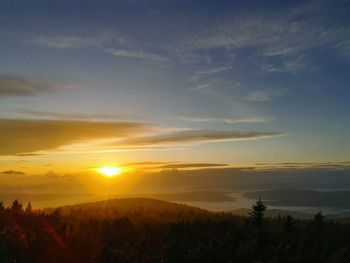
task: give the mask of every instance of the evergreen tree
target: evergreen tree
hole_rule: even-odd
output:
[[[321,228],[323,226],[324,222],[324,216],[321,211],[317,213],[314,217],[312,222],[314,226],[318,227],[316,228]]]
[[[15,199],[12,204],[10,209],[12,212],[19,213],[23,211],[23,207],[22,203],[21,203],[16,199]]]
[[[0,203],[0,213],[4,213],[6,210],[6,209],[3,202],[1,200]]]
[[[260,226],[262,225],[264,217],[264,213],[266,209],[266,207],[261,199],[261,197],[259,197],[259,200],[252,206],[252,210],[249,214],[251,222],[253,222],[255,225]]]
[[[284,227],[285,231],[289,233],[290,232],[294,229],[295,221],[293,217],[289,215],[287,215],[284,219],[285,223]]]
[[[25,210],[26,213],[31,213],[32,211],[32,207],[31,202],[29,202]]]
[[[324,217],[321,211],[317,213],[314,217],[313,222],[316,223],[322,223],[324,221]]]

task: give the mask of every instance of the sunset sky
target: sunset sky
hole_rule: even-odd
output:
[[[26,175],[83,173],[102,166],[122,166],[126,169],[147,169],[151,166],[160,169],[186,169],[253,166],[259,163],[271,164],[286,163],[343,163],[350,160],[350,6],[348,1],[282,1],[126,0],[53,0],[39,1],[0,0],[0,171],[10,185],[9,176]]]

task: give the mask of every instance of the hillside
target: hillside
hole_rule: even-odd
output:
[[[126,217],[134,223],[147,221],[158,222],[174,222],[182,220],[192,220],[196,218],[203,218],[214,217],[216,214],[203,209],[182,204],[173,203],[166,201],[147,198],[119,198],[115,199],[110,199],[101,201],[84,203],[80,204],[45,209],[44,211],[48,213],[58,212],[61,215],[65,217],[82,218],[107,219],[112,219]]]
[[[207,219],[216,220],[224,218],[239,217],[247,217],[252,209],[244,208],[234,209],[228,212],[214,212],[193,206],[179,203],[150,198],[140,197],[134,197],[130,198],[122,198],[110,199],[99,201],[63,206],[56,208],[48,208],[43,211],[48,213],[59,212],[61,215],[66,217],[104,219],[114,219],[122,217],[126,217],[135,223],[142,222],[176,222],[184,220],[192,221],[195,219]],[[267,209],[265,215],[267,218],[282,217],[289,215],[299,219],[312,219],[315,214],[277,209]],[[330,219],[347,218],[348,216],[327,215],[326,218]]]

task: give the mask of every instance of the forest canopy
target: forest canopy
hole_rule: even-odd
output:
[[[7,208],[0,202],[0,262],[9,262],[350,262],[350,221],[338,221],[326,220],[321,212],[315,215],[312,221],[296,219],[289,215],[270,218],[265,217],[266,206],[260,198],[253,206],[248,217],[227,213],[216,213],[184,205],[143,198],[129,198],[103,201],[42,211],[33,209],[30,203],[24,207],[17,199]]]

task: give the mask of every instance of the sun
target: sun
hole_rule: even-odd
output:
[[[122,174],[123,170],[121,167],[113,166],[105,166],[97,169],[97,172],[101,174],[102,174],[107,177],[111,177],[116,176]]]

